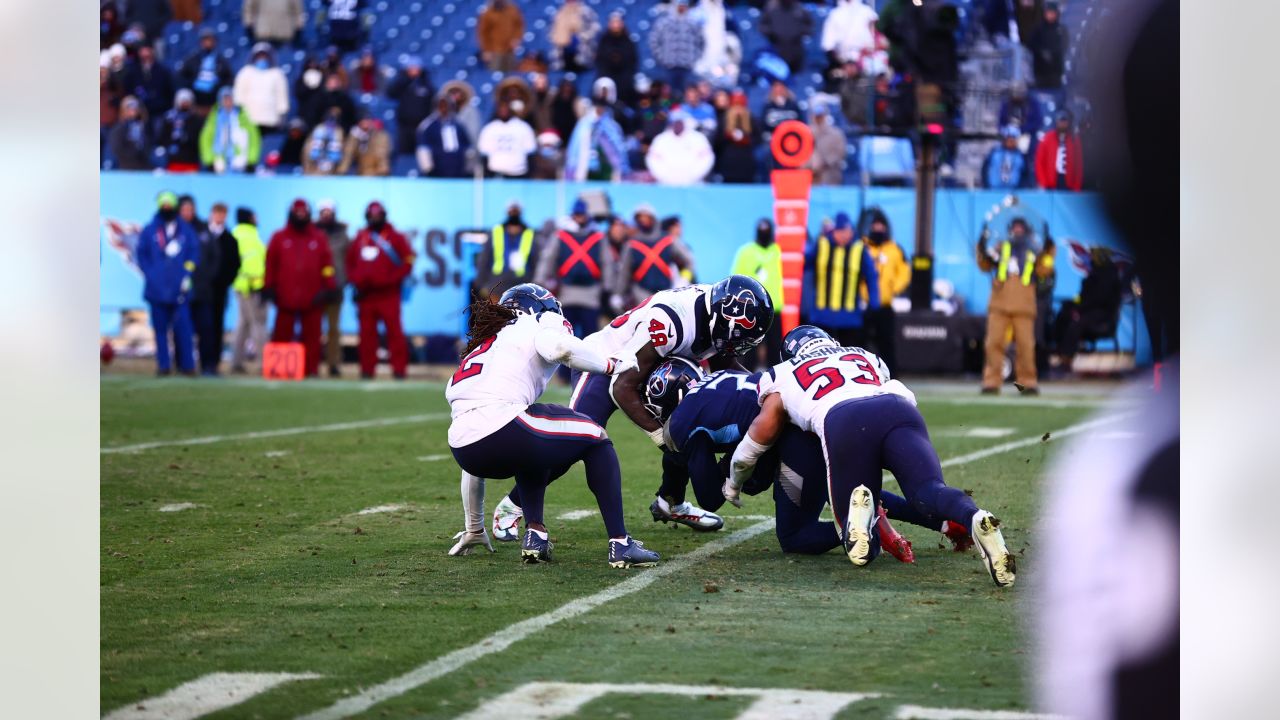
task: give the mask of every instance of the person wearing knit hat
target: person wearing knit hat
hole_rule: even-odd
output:
[[[1027,171],[1027,161],[1019,146],[1021,132],[1018,126],[1011,124],[1000,129],[1001,144],[993,147],[984,162],[982,177],[984,187],[995,189],[1012,189],[1025,186]]]
[[[235,224],[231,233],[237,244],[240,266],[232,285],[236,294],[238,313],[238,320],[233,340],[232,355],[232,373],[246,374],[245,362],[251,353],[260,360],[266,340],[267,306],[262,294],[265,272],[266,248],[260,236],[254,211],[248,207],[240,206],[235,211]]]
[[[231,87],[222,87],[218,92],[218,106],[207,115],[200,137],[200,152],[202,164],[220,174],[228,172],[244,172],[252,169],[259,162],[260,148],[260,136],[257,126],[252,123],[244,109],[236,106]]]
[[[531,175],[532,179],[557,179],[564,162],[564,154],[561,148],[561,139],[558,133],[554,129],[548,128],[537,135],[537,149],[533,157]]]
[[[152,170],[152,135],[145,109],[135,96],[127,96],[120,102],[120,114],[117,122],[108,135],[108,146],[115,161],[115,167],[124,170]]]
[[[544,244],[534,281],[552,291],[562,303],[564,318],[571,323],[575,336],[582,338],[597,331],[601,319],[604,251],[606,243],[603,232],[593,226],[589,206],[580,196],[575,199],[570,209],[570,215]],[[562,370],[561,377],[567,381],[570,373]]]
[[[315,224],[327,237],[332,256],[335,273],[334,279],[337,288],[342,289],[347,285],[346,262],[347,251],[351,243],[347,224],[338,220],[335,200],[325,198],[317,203],[317,219]],[[340,320],[344,294],[339,292],[325,307],[326,332],[325,337],[325,358],[329,377],[335,378],[341,376],[342,353]]]
[[[848,213],[841,211],[836,214],[831,230],[824,232],[806,248],[804,266],[805,280],[802,293],[801,312],[806,322],[828,330],[843,346],[857,346],[863,343],[864,310],[878,308],[881,303],[878,268],[864,241],[856,237],[852,221]]]
[[[178,72],[179,83],[192,89],[195,95],[195,102],[201,116],[215,104],[217,93],[220,88],[231,85],[233,80],[231,69],[226,61],[217,51],[217,34],[212,27],[203,27],[199,33],[199,45],[183,62]]]
[[[158,126],[157,144],[164,154],[167,170],[174,173],[195,172],[200,168],[199,145],[200,119],[195,113],[195,97],[193,91],[187,88],[182,88],[175,93],[174,107],[164,114]]]
[[[200,245],[193,228],[178,216],[178,195],[165,189],[156,196],[157,211],[152,220],[140,231],[135,252],[137,265],[144,278],[144,299],[149,305],[151,323],[155,333],[157,375],[166,376],[172,372],[171,338],[176,351],[178,368],[183,374],[194,375],[195,368],[192,319],[189,303],[192,286],[192,276],[200,255]]]

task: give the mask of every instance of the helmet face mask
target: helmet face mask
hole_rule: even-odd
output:
[[[787,333],[783,340],[781,352],[781,359],[785,361],[805,355],[823,347],[838,347],[839,343],[825,331],[812,325],[799,325]]]
[[[674,357],[666,360],[655,367],[646,381],[644,392],[644,407],[658,420],[664,423],[668,420],[693,385],[702,379],[703,373],[698,365],[683,358]]]
[[[534,283],[524,283],[511,287],[500,296],[499,304],[514,311],[518,314],[528,314],[536,317],[545,312],[551,312],[563,315],[561,304],[555,296],[547,289]]]
[[[743,355],[755,348],[763,341],[774,320],[773,302],[768,293],[756,279],[742,275],[733,275],[715,284],[707,295],[712,344],[717,354]]]

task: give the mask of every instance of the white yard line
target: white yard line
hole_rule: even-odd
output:
[[[434,659],[402,675],[343,699],[328,707],[304,716],[298,720],[337,720],[363,712],[381,702],[397,697],[494,653],[501,652],[515,643],[559,622],[579,616],[604,604],[640,591],[659,579],[679,572],[696,563],[721,551],[746,541],[773,528],[775,519],[769,518],[667,561],[655,568],[644,571],[592,595],[576,599],[552,611],[515,623],[473,644]],[[1042,435],[1000,444],[983,450],[942,461],[944,467],[965,464],[1042,442]],[[1121,416],[1114,415],[1052,431],[1050,437],[1066,437],[1119,420]]]
[[[598,514],[598,511],[585,509],[576,509],[560,514],[556,519],[567,521],[574,521],[586,519]]]
[[[392,512],[396,512],[409,509],[410,505],[400,504],[386,504],[365,508],[358,511],[355,515],[368,515]]]
[[[104,720],[190,720],[243,702],[254,696],[272,689],[282,684],[298,680],[315,679],[323,676],[313,673],[212,673],[183,684],[162,695],[137,702],[120,708],[105,716]]]
[[[99,448],[101,454],[130,453],[166,447],[191,446],[289,436],[323,432],[332,432],[438,421],[450,419],[450,413],[434,413],[346,422],[321,425],[303,426],[251,432],[139,443],[130,445]]]
[[[183,502],[181,503],[176,503],[163,505],[156,509],[160,512],[179,512],[184,510],[200,508],[205,506],[200,504],[189,502]]]
[[[1016,711],[1002,711],[942,708],[932,708],[910,705],[898,706],[896,713],[893,715],[894,720],[1069,720],[1063,716]]]
[[[417,457],[417,460],[421,462],[436,462],[452,458],[452,454],[434,454],[430,455],[426,455]]]

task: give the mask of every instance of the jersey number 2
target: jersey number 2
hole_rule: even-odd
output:
[[[489,350],[493,344],[496,336],[487,339],[473,351],[463,358],[458,369],[454,374],[451,381],[455,385],[461,381],[477,375],[481,373],[483,369],[483,363],[474,362],[475,358]]]
[[[803,390],[808,391],[820,379],[825,378],[827,382],[819,387],[812,398],[816,401],[821,399],[826,395],[845,384],[845,376],[836,367],[823,367],[815,370],[816,367],[832,358],[828,357],[809,360],[796,367],[794,375]],[[875,369],[865,357],[859,354],[851,353],[839,357],[840,361],[853,363],[862,373],[851,378],[854,383],[879,386],[881,384]]]

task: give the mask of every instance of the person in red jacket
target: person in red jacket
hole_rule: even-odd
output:
[[[300,198],[292,202],[286,226],[272,235],[267,250],[263,297],[275,303],[277,311],[272,337],[273,342],[294,342],[296,325],[301,324],[301,340],[305,349],[305,372],[308,377],[317,376],[321,355],[321,324],[325,306],[336,293],[335,272],[327,237],[311,220],[311,209],[306,201]]]
[[[1081,143],[1078,135],[1072,130],[1072,114],[1063,108],[1056,115],[1054,128],[1043,136],[1036,150],[1035,165],[1037,184],[1041,189],[1081,190],[1083,176]]]
[[[393,375],[398,379],[405,379],[408,362],[408,345],[401,325],[402,284],[412,271],[414,254],[406,238],[388,222],[386,209],[379,201],[368,204],[365,215],[367,226],[360,230],[346,252],[346,268],[349,282],[354,287],[359,319],[359,359],[362,378],[371,379],[377,366],[378,322],[384,324]]]

